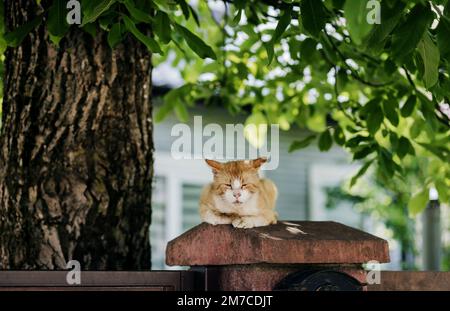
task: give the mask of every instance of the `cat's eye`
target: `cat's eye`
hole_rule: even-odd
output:
[[[242,184],[242,187],[245,187],[249,184]]]
[[[231,188],[231,184],[225,184],[225,186],[228,186],[226,187]]]

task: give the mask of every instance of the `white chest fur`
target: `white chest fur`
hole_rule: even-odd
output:
[[[226,201],[222,197],[215,195],[213,199],[214,201],[214,206],[220,213],[229,214],[237,214],[241,216],[248,216],[257,215],[259,211],[258,206],[258,195],[256,192],[247,202],[240,204],[231,204]]]

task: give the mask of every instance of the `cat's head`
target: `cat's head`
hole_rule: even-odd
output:
[[[230,204],[239,205],[244,203],[251,199],[252,196],[259,191],[258,185],[259,183],[259,178],[258,171],[261,165],[268,160],[265,158],[258,158],[253,160],[244,160],[222,163],[212,160],[206,160],[206,162],[212,169],[214,176],[213,191],[224,200]]]

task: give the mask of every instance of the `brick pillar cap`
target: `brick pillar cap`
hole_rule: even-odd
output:
[[[219,225],[215,226],[203,223],[191,229],[168,243],[166,251],[166,264],[171,265],[191,266],[202,265],[227,265],[260,263],[283,264],[347,264],[364,263],[373,260],[383,263],[389,262],[389,253],[387,241],[362,231],[332,221],[280,221],[276,224],[268,226],[249,229],[238,229],[228,225]]]

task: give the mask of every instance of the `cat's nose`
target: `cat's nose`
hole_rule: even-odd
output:
[[[239,198],[241,195],[241,193],[239,192],[234,192],[233,195],[235,198]]]

